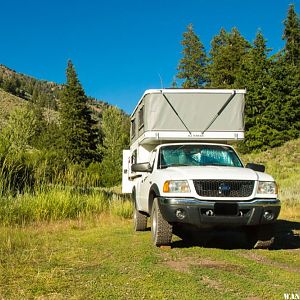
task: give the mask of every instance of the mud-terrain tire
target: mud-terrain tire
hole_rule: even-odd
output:
[[[147,215],[143,214],[136,209],[136,207],[134,207],[133,218],[133,222],[134,230],[137,231],[145,231],[147,228]]]
[[[152,240],[154,245],[157,246],[166,246],[170,245],[172,237],[172,225],[169,224],[163,217],[161,213],[159,207],[158,200],[159,199],[155,198],[152,206],[151,219],[151,226]]]
[[[271,248],[274,243],[275,237],[274,226],[273,224],[269,224],[267,225],[253,226],[249,226],[246,230],[247,238],[251,248],[256,249],[267,249]]]

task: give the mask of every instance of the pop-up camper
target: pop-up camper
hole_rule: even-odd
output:
[[[244,136],[244,120],[243,116],[244,108],[244,98],[245,90],[213,90],[205,89],[201,90],[189,89],[166,89],[164,90],[147,90],[139,102],[131,117],[131,140],[133,144],[137,139],[141,144],[154,143],[158,143],[164,141],[176,141],[181,140],[192,141],[205,140],[218,141],[241,140]]]
[[[273,178],[264,172],[264,166],[253,164],[249,164],[245,167],[236,153],[229,143],[244,140],[244,114],[245,90],[191,89],[158,89],[146,91],[137,105],[131,116],[131,143],[130,150],[123,150],[123,175],[122,190],[126,193],[131,193],[134,204],[134,226],[137,231],[146,230],[148,217],[151,217],[151,226],[153,241],[156,246],[171,244],[172,231],[175,226],[187,224],[200,227],[215,226],[243,226],[255,228],[259,226],[265,228],[277,219],[280,209],[280,202],[277,198],[277,189]],[[272,239],[257,237],[261,230],[252,230],[259,241],[256,245],[270,245]]]

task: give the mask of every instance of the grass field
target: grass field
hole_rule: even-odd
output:
[[[108,215],[102,215],[97,218],[36,224],[24,227],[1,227],[0,232],[0,299],[250,299],[284,299],[284,293],[300,293],[300,246],[299,241],[300,223],[293,221],[279,221],[280,234],[274,250],[249,250],[244,246],[242,233],[224,232],[211,233],[211,239],[204,243],[200,240],[187,243],[175,236],[173,240],[171,249],[162,249],[151,246],[151,231],[133,233],[131,221]]]
[[[287,143],[282,147],[262,153],[243,156],[242,160],[266,164],[267,172],[271,173],[279,184],[281,192],[279,197],[282,201],[282,209],[279,220],[276,225],[275,243],[272,250],[249,250],[244,233],[231,231],[194,232],[194,238],[188,242],[175,235],[172,241],[172,247],[163,249],[152,246],[150,231],[135,233],[132,228],[130,217],[132,210],[131,203],[118,198],[112,199],[119,191],[96,190],[88,192],[59,186],[38,190],[34,194],[4,195],[0,197],[0,300],[5,299],[245,299],[249,300],[272,299],[299,299],[300,289],[300,140]]]

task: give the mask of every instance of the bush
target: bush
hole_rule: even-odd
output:
[[[14,194],[21,193],[25,191],[29,191],[33,189],[35,184],[34,169],[32,165],[26,163],[26,159],[24,155],[20,155],[13,158],[12,157],[0,158],[1,169],[0,170],[0,195],[9,194]]]

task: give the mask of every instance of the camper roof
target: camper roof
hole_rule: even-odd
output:
[[[165,89],[150,89],[146,90],[140,99],[134,110],[131,115],[131,117],[133,116],[145,96],[149,94],[156,94],[160,93],[169,94],[178,94],[182,93],[189,94],[198,94],[196,93],[203,94],[207,93],[210,94],[228,94],[230,93],[243,94],[247,93],[245,89],[184,89],[180,89],[169,88]]]
[[[240,140],[244,138],[244,98],[245,90],[223,89],[151,89],[146,90],[136,107],[131,116],[131,144],[138,140],[138,143],[158,143],[162,142],[183,140],[190,141],[200,140],[219,141]]]

